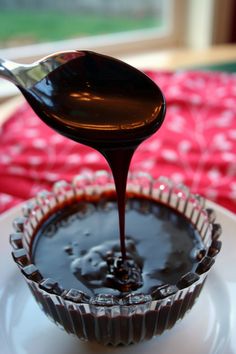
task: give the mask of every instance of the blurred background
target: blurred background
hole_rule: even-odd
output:
[[[169,49],[186,49],[203,50],[214,45],[236,43],[236,5],[234,0],[128,0],[40,0],[0,0],[0,56],[15,60],[30,61],[54,51],[75,48],[97,50],[104,53],[117,56],[130,56],[144,53]]]

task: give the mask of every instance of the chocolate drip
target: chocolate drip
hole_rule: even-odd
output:
[[[102,55],[87,51],[77,51],[77,58],[73,54],[73,59],[58,67],[43,79],[27,90],[20,88],[26,98],[39,117],[48,125],[66,137],[94,148],[104,155],[110,166],[114,177],[117,195],[120,235],[120,246],[123,260],[126,260],[125,231],[125,199],[126,181],[130,163],[135,150],[139,144],[159,129],[163,121],[165,112],[165,105],[163,96],[157,85],[141,72],[130,66],[118,60]]]

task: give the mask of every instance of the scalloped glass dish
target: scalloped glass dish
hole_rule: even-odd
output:
[[[42,192],[32,201],[24,206],[23,211],[24,217],[17,218],[14,222],[15,233],[11,234],[10,240],[13,248],[13,257],[20,269],[33,295],[45,314],[61,327],[83,340],[113,345],[137,343],[162,334],[165,330],[169,329],[191,309],[200,293],[210,270],[221,247],[221,243],[218,239],[221,232],[221,226],[215,223],[215,213],[210,209],[205,207],[204,199],[191,194],[185,186],[174,185],[171,181],[165,178],[154,179],[150,176],[142,173],[130,174],[128,179],[127,188],[128,198],[147,198],[177,212],[185,218],[198,232],[204,245],[204,252],[198,255],[198,260],[195,269],[181,276],[175,284],[166,284],[158,285],[149,293],[131,292],[122,296],[112,295],[108,292],[91,296],[79,289],[72,289],[64,288],[55,280],[44,278],[39,269],[35,266],[32,254],[35,236],[40,228],[59,210],[63,210],[75,203],[94,200],[99,200],[114,192],[114,187],[110,174],[103,171],[99,171],[89,176],[82,175],[76,176],[71,184],[63,182],[56,183],[52,192]]]

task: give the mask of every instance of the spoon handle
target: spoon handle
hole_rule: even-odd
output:
[[[85,56],[84,52],[74,50],[70,51],[60,52],[43,58],[39,61],[35,62],[31,64],[20,64],[4,59],[0,59],[0,78],[2,78],[12,82],[14,84],[19,88],[28,90],[36,83],[46,77],[50,73],[56,69],[60,66],[65,64],[69,61],[75,59],[80,56]]]
[[[38,80],[38,75],[40,79],[42,75],[42,67],[43,67],[40,63],[26,64],[19,64],[8,60],[2,59],[0,57],[0,78],[2,78],[12,82],[14,84],[19,88],[26,89],[30,87]]]
[[[12,82],[13,83],[18,86],[19,84],[17,77],[17,69],[19,68],[19,64],[0,58],[0,77],[7,80]]]

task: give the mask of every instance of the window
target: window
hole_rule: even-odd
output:
[[[0,44],[1,52],[9,58],[16,57],[31,56],[36,53],[40,56],[48,54],[48,52],[65,49],[78,48],[87,49],[101,47],[110,47],[127,43],[136,43],[136,47],[138,41],[161,37],[169,33],[171,20],[172,8],[172,0],[118,0],[80,0],[76,1],[72,0],[40,0],[42,1],[32,0],[29,2],[25,0],[0,0]],[[11,50],[12,47],[17,47],[17,50]],[[37,47],[32,47],[32,45],[37,45]],[[19,47],[24,47],[23,51]]]

